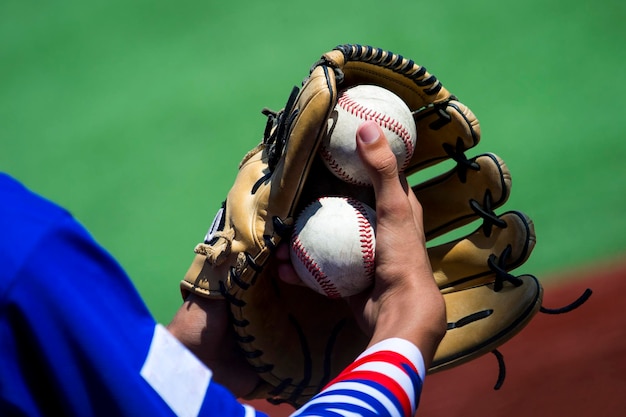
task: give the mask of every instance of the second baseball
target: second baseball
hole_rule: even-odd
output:
[[[341,197],[322,197],[314,201],[303,210],[296,219],[290,245],[290,253],[293,266],[301,280],[312,289],[330,298],[341,298],[362,292],[372,284],[375,270],[375,231],[376,215],[374,210],[366,204],[351,198]]]
[[[404,170],[412,157],[417,139],[416,126],[411,112],[406,104],[400,97],[388,90],[378,86],[370,85],[357,85],[341,92],[333,112],[328,122],[328,129],[320,147],[320,155],[326,166],[337,177],[349,183],[366,186],[372,185],[369,176],[356,151],[356,132],[359,126],[365,121],[372,120],[377,122],[381,127],[396,157],[398,166],[400,171]]]

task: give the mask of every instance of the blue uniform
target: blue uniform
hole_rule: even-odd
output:
[[[0,173],[0,416],[197,416],[261,416],[265,415],[239,403],[225,388],[211,381],[212,373],[159,324],[153,318],[126,274],[117,263],[66,210],[31,192],[9,176]],[[377,410],[395,410],[392,415],[411,416],[416,409],[424,373],[422,358],[415,346],[403,340],[386,341],[367,352],[296,415],[346,415],[337,410],[366,410],[365,415]]]

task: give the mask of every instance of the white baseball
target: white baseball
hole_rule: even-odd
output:
[[[352,198],[342,197],[322,197],[309,204],[297,217],[292,235],[290,249],[291,261],[300,279],[308,286],[319,293],[331,298],[345,297],[359,293],[372,284],[375,270],[375,227],[376,215],[374,210],[366,204]]]
[[[339,178],[349,183],[366,186],[371,184],[368,174],[356,152],[356,130],[364,121],[374,120],[381,126],[397,159],[398,166],[401,171],[405,169],[413,154],[417,138],[416,125],[410,110],[405,102],[395,94],[388,90],[378,86],[370,85],[358,85],[340,92],[333,114],[328,122],[327,132],[320,146],[320,154],[326,166]]]

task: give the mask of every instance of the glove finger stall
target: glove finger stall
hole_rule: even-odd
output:
[[[510,194],[511,184],[511,175],[506,165],[500,158],[493,154],[483,154],[472,159],[475,169],[467,169],[462,165],[458,165],[453,169],[427,181],[412,187],[417,198],[421,203],[423,208],[424,228],[427,241],[465,225],[483,216],[485,221],[492,221],[496,216],[492,211],[503,205],[507,200]],[[501,223],[497,219],[494,223]]]
[[[417,128],[417,141],[413,157],[405,170],[409,175],[434,164],[450,158],[461,161],[465,158],[463,153],[477,145],[480,140],[480,126],[477,118],[467,106],[456,100],[451,100],[443,104],[437,104],[414,110],[414,117]]]
[[[480,227],[470,234],[452,241],[436,246],[427,248],[436,282],[442,293],[452,292],[478,285],[498,281],[515,280],[508,272],[521,265],[527,260],[534,248],[536,239],[532,221],[523,213],[516,211],[512,211],[503,214],[500,218],[507,226],[503,228],[496,227],[486,235],[484,228]]]

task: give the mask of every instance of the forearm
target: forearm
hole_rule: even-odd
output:
[[[424,378],[435,351],[445,332],[445,308],[442,297],[432,278],[432,272],[427,268],[420,273],[415,272],[414,280],[406,280],[408,284],[379,298],[377,304],[369,304],[377,310],[377,318],[369,346],[359,357],[307,404],[295,413],[294,416],[322,415],[336,415],[342,411],[356,413],[375,410],[375,415],[399,415],[409,417],[415,414]]]
[[[414,344],[422,352],[425,363],[429,366],[439,343],[445,334],[446,323],[445,316],[445,305],[438,288],[433,284],[431,285],[422,285],[415,288],[405,288],[385,297],[381,304],[373,331],[370,346],[384,340],[396,337],[404,339]]]
[[[313,415],[337,415],[344,411],[358,414],[361,410],[364,414],[413,416],[416,410],[422,386],[425,368],[421,352],[412,342],[398,338],[393,338],[382,341],[370,347],[316,396],[291,417]]]
[[[243,397],[253,390],[258,383],[259,377],[243,356],[238,348],[234,335],[233,329],[228,318],[228,301],[209,299],[191,294],[182,305],[167,328],[175,336],[208,367],[212,370],[214,380],[220,384],[226,387],[238,397]]]

